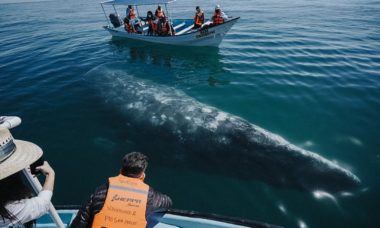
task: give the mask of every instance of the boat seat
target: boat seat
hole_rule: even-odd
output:
[[[193,24],[184,29],[176,33],[176,35],[180,35],[185,33],[189,31],[193,28]]]
[[[174,27],[175,32],[178,28],[179,28],[185,25],[187,23],[183,22],[179,24]]]

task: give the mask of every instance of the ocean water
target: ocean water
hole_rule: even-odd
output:
[[[45,157],[56,170],[57,178],[53,201],[56,205],[71,204],[82,204],[98,185],[105,182],[107,177],[118,174],[121,158],[125,153],[135,150],[146,153],[151,158],[146,181],[156,189],[171,196],[174,202],[174,208],[185,209],[251,219],[289,227],[379,227],[380,155],[380,2],[373,0],[294,0],[220,1],[180,0],[171,5],[171,16],[176,17],[192,17],[195,6],[200,5],[209,17],[215,4],[219,3],[228,14],[241,17],[240,21],[232,28],[218,48],[199,47],[195,48],[177,47],[114,40],[101,27],[106,24],[99,2],[86,0],[74,1],[7,1],[0,1],[0,115],[19,115],[23,120],[22,125],[12,131],[15,138],[32,141],[43,148]],[[187,160],[187,153],[197,149],[197,142],[188,149],[165,138],[165,132],[152,136],[149,128],[131,129],[130,116],[122,110],[129,105],[129,97],[123,96],[122,85],[131,81],[142,82],[160,88],[170,88],[195,100],[244,119],[268,131],[279,135],[295,145],[318,154],[353,172],[361,181],[361,187],[337,193],[279,187],[253,178],[240,178],[230,174],[240,169],[230,164],[228,159],[220,156],[207,160],[201,156]],[[225,170],[215,170],[212,165],[221,161],[226,163]],[[239,151],[231,151],[229,157],[240,156]],[[179,165],[167,157],[182,160]]]

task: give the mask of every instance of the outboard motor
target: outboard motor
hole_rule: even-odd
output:
[[[111,22],[115,29],[116,28],[117,28],[121,26],[121,25],[118,15],[112,13],[112,14],[109,15],[109,17]]]

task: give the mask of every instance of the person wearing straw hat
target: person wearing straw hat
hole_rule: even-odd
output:
[[[32,227],[33,221],[48,212],[54,187],[55,173],[49,164],[45,161],[43,165],[35,168],[37,171],[41,171],[46,177],[42,190],[37,196],[32,197],[32,193],[30,189],[26,184],[21,171],[29,167],[41,157],[43,153],[40,147],[30,142],[14,139],[8,129],[0,128],[0,227],[7,227],[11,226],[16,227]]]

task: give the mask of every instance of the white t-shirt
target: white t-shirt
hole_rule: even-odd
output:
[[[13,220],[5,219],[5,221],[0,217],[0,227],[7,227],[10,225],[19,226],[17,225],[23,224],[38,218],[48,212],[52,196],[53,193],[49,190],[43,190],[35,197],[18,201],[12,202],[5,206],[7,210],[17,218],[17,220]]]

